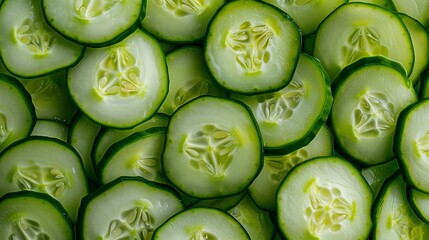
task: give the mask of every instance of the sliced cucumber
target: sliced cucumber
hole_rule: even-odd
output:
[[[294,1],[272,0],[262,0],[279,8],[285,12],[293,18],[297,23],[301,30],[304,35],[310,34],[316,31],[319,24],[333,11],[339,6],[348,1],[346,0],[335,0],[303,1]]]
[[[269,212],[259,209],[252,200],[248,194],[245,194],[239,203],[227,212],[236,219],[245,229],[249,235],[251,239],[266,240],[270,240],[275,236],[276,228],[270,218]]]
[[[371,214],[371,208],[373,200],[372,192],[367,183],[357,168],[344,159],[339,157],[318,157],[304,162],[298,165],[290,171],[280,186],[277,195],[277,216],[280,229],[287,239],[367,239],[370,233],[372,227]]]
[[[36,119],[36,115],[34,106],[31,100],[31,97],[22,84],[17,79],[0,73],[0,94],[1,98],[0,105],[0,153],[9,145],[18,140],[26,137],[32,133]]]
[[[91,152],[93,145],[94,141],[102,126],[98,124],[79,111],[74,117],[71,122],[70,126],[68,129],[68,138],[67,142],[76,149],[76,151],[80,154],[87,177],[94,183],[98,183],[98,179],[96,175],[95,170],[91,156]]]
[[[414,90],[411,82],[405,75],[400,65],[383,57],[372,57],[361,59],[343,70],[340,75],[334,82],[332,86],[334,100],[330,116],[330,124],[334,137],[337,148],[336,149],[340,154],[363,165],[375,165],[384,163],[394,158],[393,149],[393,141],[396,123],[400,112],[409,105],[417,101],[417,96]]]
[[[357,2],[343,4],[339,7],[326,18],[320,25],[316,34],[314,48],[314,56],[319,59],[329,74],[332,80],[336,78],[342,69],[354,62],[364,57],[375,56],[383,56],[398,62],[405,68],[407,76],[411,73],[414,62],[414,53],[411,38],[407,30],[400,17],[395,13],[377,5]]]
[[[373,208],[373,218],[374,224],[373,235],[373,239],[382,240],[422,239],[429,239],[429,225],[426,225],[414,212],[407,199],[406,192],[406,184],[403,180],[401,174],[397,172],[393,176],[389,178],[383,186]]]
[[[64,123],[59,121],[43,119],[38,119],[35,124],[34,128],[31,134],[33,136],[44,136],[58,139],[62,141],[67,142],[67,137],[68,127],[69,126]]]
[[[166,128],[151,128],[144,131],[135,133],[116,143],[110,147],[97,166],[96,165],[98,174],[101,184],[105,184],[121,176],[140,176],[147,180],[162,183],[167,183],[162,169],[161,160],[161,156],[164,145]]]
[[[3,151],[0,156],[0,195],[10,192],[22,190],[29,190],[37,192],[47,193],[61,203],[67,211],[73,221],[76,221],[77,213],[80,202],[83,197],[88,194],[88,186],[87,181],[80,157],[75,150],[64,142],[57,139],[38,136],[31,136],[15,142]]]
[[[426,28],[429,27],[429,2],[426,0],[415,0],[411,1],[403,0],[391,0],[395,8],[398,12],[403,13],[419,21],[422,25],[426,27]]]
[[[180,43],[192,42],[204,38],[208,27],[209,23],[217,11],[227,0],[195,0],[191,1],[185,0],[172,1],[164,0],[147,0],[146,7],[146,15],[141,23],[143,28],[158,38],[164,41]]]
[[[44,18],[41,7],[40,0],[5,0],[2,4],[0,10],[0,44],[1,48],[0,55],[6,68],[12,73],[17,76],[26,77],[35,77],[43,75],[63,69],[72,66],[79,60],[83,53],[84,47],[69,41],[49,27]]]
[[[169,219],[161,226],[156,230],[153,236],[152,240],[179,239],[223,239],[246,240],[250,240],[249,236],[245,230],[233,217],[222,211],[212,208],[192,208],[181,212]]]
[[[364,177],[370,186],[374,196],[377,196],[382,186],[386,179],[387,179],[391,176],[397,171],[399,170],[399,167],[397,159],[392,159],[394,160],[389,161],[386,163],[373,166],[361,169],[361,172]]]
[[[424,223],[429,224],[429,194],[418,190],[413,188],[409,186],[407,186],[407,194],[408,200],[411,206],[415,213]]]
[[[145,0],[111,1],[107,0],[98,1],[94,0],[86,1],[82,0],[78,1],[70,1],[42,0],[42,7],[45,18],[50,26],[65,37],[81,44],[98,47],[113,44],[121,40],[137,28],[144,16],[145,12]]]
[[[333,138],[331,132],[327,126],[323,125],[313,140],[307,145],[291,153],[285,155],[271,156],[264,156],[264,165],[261,172],[248,188],[248,192],[257,205],[262,209],[274,212],[276,207],[276,194],[279,186],[287,174],[293,167],[302,162],[316,157],[327,156],[331,156],[333,153]]]
[[[427,173],[429,170],[429,151],[428,147],[429,137],[429,124],[426,117],[429,115],[429,99],[424,99],[409,106],[400,113],[396,127],[393,149],[403,171],[405,180],[414,187],[422,191],[429,193],[429,181],[427,177]]]
[[[0,239],[14,240],[27,239],[47,240],[51,239],[74,240],[75,234],[72,221],[66,211],[60,203],[48,195],[43,193],[28,191],[21,191],[4,194],[0,199]]]
[[[231,97],[243,102],[250,107],[258,122],[263,137],[265,153],[267,155],[283,155],[294,151],[309,143],[314,137],[321,127],[327,120],[333,100],[331,91],[329,78],[323,68],[317,60],[306,54],[301,54],[291,82],[284,89],[270,93],[253,95],[251,96],[231,94]]]
[[[210,95],[226,97],[226,91],[215,82],[211,76],[204,59],[204,51],[202,47],[188,45],[168,53],[166,59],[169,75],[169,91],[165,100],[158,111],[170,115],[180,106],[196,97],[203,95]]]
[[[94,121],[105,126],[119,128],[131,128],[148,119],[157,111],[167,94],[168,88],[168,74],[163,52],[157,41],[139,29],[120,42],[103,48],[88,48],[82,60],[74,67],[68,70],[68,86],[72,97],[81,111]]]
[[[361,2],[365,3],[374,4],[378,6],[383,7],[392,11],[396,9],[395,8],[392,2],[392,0],[350,0],[347,2]]]
[[[179,189],[190,196],[200,198],[212,198],[233,195],[245,190],[258,174],[262,166],[262,144],[259,129],[249,109],[239,102],[235,100],[210,96],[203,96],[195,99],[182,106],[172,115],[168,126],[164,152],[162,158],[162,164],[166,177]]]
[[[250,0],[240,0],[238,1],[230,1],[223,6],[214,17],[209,27],[206,39],[205,56],[209,69],[217,82],[228,90],[245,94],[253,94],[274,91],[282,88],[290,82],[298,60],[301,43],[301,34],[298,27],[288,15],[269,4],[263,2]]]
[[[190,206],[193,207],[206,207],[215,208],[220,210],[225,211],[229,210],[238,204],[243,198],[248,193],[245,191],[238,194],[225,197],[217,198],[203,199],[199,199],[194,203]]]
[[[79,220],[77,224],[77,230],[79,239],[85,240],[104,239],[152,239],[153,232],[170,217],[183,210],[183,205],[175,192],[165,186],[146,181],[139,177],[122,177],[104,186],[82,199],[82,203],[79,209]]]
[[[157,113],[147,120],[131,129],[119,129],[109,128],[103,127],[99,132],[95,138],[91,154],[92,156],[93,165],[97,166],[106,152],[114,143],[118,142],[131,135],[135,133],[144,131],[150,128],[157,127],[165,127],[168,125],[169,117],[164,114]]]

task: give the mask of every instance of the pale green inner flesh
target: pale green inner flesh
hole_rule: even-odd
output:
[[[408,74],[410,74],[413,66],[414,58],[414,53],[410,36],[405,26],[399,17],[387,10],[377,6],[361,3],[352,3],[342,5],[321,24],[319,29],[316,34],[314,47],[314,56],[320,59],[322,64],[326,69],[333,81],[342,69],[361,58],[371,56],[384,56],[390,59],[397,61],[402,64]]]
[[[144,29],[161,39],[176,42],[188,42],[203,38],[206,32],[208,24],[218,9],[224,4],[225,0],[148,0],[146,7],[146,15],[142,22],[142,25]]]
[[[334,157],[317,158],[304,162],[288,175],[279,189],[277,196],[279,224],[286,237],[290,239],[298,239],[302,237],[306,239],[331,239],[338,238],[363,239],[368,236],[371,228],[371,222],[370,215],[372,200],[372,193],[365,180],[356,169],[345,160]]]
[[[410,200],[412,201],[422,217],[427,221],[429,221],[429,194],[413,189],[411,191],[411,198]]]
[[[407,115],[404,120],[402,132],[400,136],[399,153],[400,151],[400,159],[404,164],[405,169],[407,176],[411,181],[414,186],[422,191],[429,192],[429,184],[427,181],[427,172],[429,169],[429,124],[425,119],[429,112],[429,101],[422,101],[411,110]]]
[[[421,240],[428,239],[429,235],[429,227],[418,218],[409,204],[406,195],[405,184],[400,176],[398,176],[390,183],[382,198],[382,201],[376,209],[375,233],[374,238],[382,240],[393,240],[412,239]]]
[[[183,206],[179,198],[166,190],[153,186],[137,180],[125,180],[114,185],[103,193],[92,199],[85,209],[83,235],[87,239],[101,239],[105,240],[112,239],[150,239],[155,229],[174,214],[183,210]]]
[[[275,211],[276,201],[276,192],[281,182],[292,168],[298,164],[309,159],[320,156],[328,156],[332,155],[333,149],[333,141],[331,133],[327,126],[323,125],[312,141],[307,145],[287,155],[275,156],[264,156],[264,165],[262,171],[252,183],[248,189],[251,196],[258,206],[269,211]]]
[[[399,71],[384,65],[372,65],[358,68],[343,81],[334,96],[334,101],[331,113],[334,128],[332,129],[336,136],[336,140],[345,151],[356,159],[367,164],[375,164],[385,162],[393,158],[393,136],[396,124],[397,118],[402,109],[417,100],[416,94],[412,87],[412,84],[405,79]]]
[[[42,198],[30,196],[11,197],[0,204],[0,212],[2,212],[2,221],[0,221],[0,236],[2,239],[15,240],[27,239],[48,240],[62,239],[72,240],[73,228],[65,219],[61,212],[49,202]]]

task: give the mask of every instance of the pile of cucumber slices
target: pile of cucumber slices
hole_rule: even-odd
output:
[[[429,0],[71,0],[0,0],[0,239],[15,240],[236,240],[247,239],[330,240],[334,239],[429,240]]]

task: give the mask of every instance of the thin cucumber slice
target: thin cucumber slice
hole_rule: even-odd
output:
[[[83,197],[88,194],[88,185],[87,181],[80,157],[76,151],[69,145],[62,141],[52,138],[37,136],[32,136],[15,142],[3,151],[0,156],[0,195],[10,192],[25,190],[46,193],[53,197],[61,203],[67,211],[75,223],[80,202]]]
[[[85,1],[79,0],[66,1],[48,0],[42,0],[42,5],[43,13],[49,25],[59,33],[65,37],[80,44],[95,47],[99,47],[113,44],[121,40],[136,29],[139,25],[144,16],[146,0],[111,1],[105,0],[100,1],[94,0]]]
[[[372,238],[379,240],[391,240],[414,239],[429,239],[429,225],[425,224],[414,212],[407,199],[406,192],[406,183],[404,182],[400,173],[396,172],[393,176],[388,179],[381,190],[374,206],[372,215],[374,224]]]
[[[169,75],[169,91],[165,100],[162,104],[158,112],[170,115],[179,107],[189,101],[199,96],[205,95],[209,95],[226,97],[226,91],[215,82],[211,76],[204,59],[204,50],[202,47],[186,45],[188,46],[177,49],[167,54],[166,59]]]
[[[164,55],[157,41],[149,35],[138,29],[120,42],[103,48],[88,48],[85,53],[83,59],[74,67],[68,70],[68,86],[70,93],[80,110],[94,121],[104,126],[118,128],[131,128],[148,119],[157,111],[167,94],[168,88],[168,75]]]
[[[283,234],[289,239],[367,239],[370,233],[372,227],[371,214],[371,208],[373,201],[372,193],[367,183],[357,168],[344,159],[339,157],[320,157],[305,161],[291,170],[282,183],[278,191],[277,198],[277,214],[279,227]]]
[[[429,153],[427,149],[429,134],[429,124],[426,117],[429,115],[429,99],[424,99],[409,106],[400,113],[396,127],[393,147],[395,155],[399,161],[405,180],[415,188],[419,189],[421,191],[429,193],[429,182],[427,177],[427,173],[429,170]]]
[[[410,204],[415,213],[424,223],[429,224],[429,194],[418,190],[413,188],[409,186],[407,186],[407,193],[408,201]]]
[[[270,218],[269,212],[259,209],[252,200],[248,194],[245,194],[239,203],[227,212],[236,219],[245,229],[249,235],[251,239],[266,240],[270,240],[275,236],[276,228]]]
[[[296,22],[302,31],[303,35],[307,35],[312,33],[316,31],[319,24],[333,11],[348,0],[330,0],[308,1],[293,1],[271,0],[262,0],[279,8],[285,12],[293,18]]]
[[[27,91],[29,92],[36,111],[36,115],[38,119],[50,119],[65,122],[67,125],[77,111],[77,107],[71,98],[67,87],[66,76],[66,70],[51,74],[37,78],[26,78],[28,79],[18,78],[18,79],[24,86]]]
[[[429,2],[426,0],[415,0],[411,1],[405,0],[391,0],[395,8],[398,12],[403,13],[419,21],[422,25],[426,27],[426,28],[429,27]]]
[[[392,11],[396,9],[395,8],[393,4],[392,0],[350,0],[347,2],[361,2],[365,3],[374,4],[378,6],[383,7]]]
[[[400,63],[405,68],[407,76],[411,73],[414,62],[414,52],[411,38],[404,24],[399,16],[393,12],[377,5],[357,2],[343,4],[339,7],[326,18],[320,25],[316,33],[313,55],[319,59],[333,81],[336,78],[342,69],[354,62],[364,57],[375,56],[383,56]]]
[[[68,129],[68,138],[67,142],[76,149],[76,151],[80,154],[87,177],[94,183],[98,183],[98,178],[95,172],[95,168],[91,157],[91,152],[93,145],[95,139],[97,135],[102,127],[98,124],[93,121],[81,112],[78,112],[74,117],[71,122],[70,126]]]
[[[225,4],[226,0],[196,0],[192,1],[182,0],[177,1],[159,0],[147,0],[146,7],[146,15],[141,23],[142,28],[163,41],[179,43],[186,43],[195,41],[204,38],[210,21],[221,6]]]
[[[265,155],[283,155],[292,152],[309,143],[314,137],[321,127],[327,120],[333,100],[331,91],[329,78],[318,61],[312,57],[306,54],[301,54],[293,77],[291,81],[285,88],[271,93],[252,95],[253,96],[240,95],[232,93],[230,96],[244,103],[249,106],[255,116],[261,131],[264,143]]]
[[[386,163],[369,167],[361,169],[361,172],[364,177],[370,186],[374,196],[378,196],[378,194],[382,186],[386,179],[387,179],[399,170],[399,165],[397,159],[392,159],[394,160],[389,161]]]
[[[249,194],[258,206],[258,207],[268,211],[274,212],[276,207],[276,194],[279,186],[287,174],[293,167],[302,162],[312,158],[332,155],[334,146],[331,132],[327,126],[323,125],[313,140],[307,145],[291,153],[285,155],[271,156],[265,155],[263,168],[261,172],[251,184],[248,189]]]
[[[414,65],[409,77],[414,86],[418,84],[420,78],[420,74],[424,71],[423,70],[427,68],[429,63],[429,35],[425,27],[421,23],[407,15],[403,14],[399,14],[408,31],[409,31],[413,46],[414,52]]]
[[[202,96],[191,101],[179,108],[172,116],[169,122],[162,161],[163,168],[166,176],[178,189],[193,197],[200,198],[214,198],[237,194],[245,190],[259,173],[262,166],[262,144],[259,129],[249,109],[239,102],[235,100],[210,96]]]
[[[245,230],[233,217],[222,211],[212,208],[191,208],[177,214],[168,220],[156,230],[153,236],[152,240],[179,239],[223,239],[246,240],[250,240],[249,236]]]
[[[250,0],[239,0],[237,1],[230,1],[223,6],[214,17],[208,29],[205,48],[205,58],[210,71],[217,82],[228,90],[245,94],[252,94],[269,92],[281,89],[290,82],[297,63],[301,46],[301,34],[298,27],[288,15],[269,4],[263,2]]]
[[[238,194],[230,196],[218,198],[204,199],[199,199],[194,203],[190,206],[193,207],[206,207],[215,208],[220,210],[225,211],[229,210],[238,204],[248,192],[245,191]]]
[[[342,155],[360,164],[369,166],[384,163],[394,158],[393,149],[393,140],[398,116],[401,111],[409,105],[417,101],[417,96],[413,88],[411,81],[405,76],[401,66],[397,63],[382,57],[372,57],[362,59],[344,69],[332,85],[334,100],[330,116],[330,125],[333,133],[337,151]]]
[[[35,125],[31,134],[31,136],[44,136],[58,139],[62,141],[67,142],[67,137],[68,127],[69,126],[64,123],[59,121],[43,119],[38,119],[35,124]]]
[[[47,240],[51,239],[74,240],[75,234],[72,221],[67,213],[61,204],[47,194],[29,191],[20,191],[4,194],[0,199],[0,238],[12,240],[25,239],[40,239]]]
[[[36,120],[36,114],[34,106],[32,102],[31,97],[22,84],[15,78],[2,74],[0,74],[0,94],[1,98],[0,105],[0,153],[9,145],[18,140],[26,137],[30,135],[34,127]]]
[[[140,176],[149,181],[152,181],[160,183],[167,183],[162,168],[161,161],[161,157],[164,145],[166,128],[151,128],[144,131],[135,133],[116,143],[111,146],[96,167],[100,181],[103,184],[110,182],[121,176]]]
[[[139,177],[122,177],[104,186],[89,195],[85,196],[79,209],[79,220],[76,226],[79,239],[85,240],[102,239],[152,239],[152,235],[155,230],[168,219],[175,214],[184,210],[184,208],[180,199],[175,192],[165,186],[146,181]]]
[[[106,152],[114,143],[118,142],[131,135],[135,133],[144,131],[150,128],[157,127],[167,127],[169,119],[168,115],[157,113],[147,120],[131,129],[120,129],[108,128],[104,127],[100,130],[95,139],[92,149],[92,154],[91,152],[92,157],[93,165],[97,166]]]
[[[6,68],[12,73],[17,76],[24,77],[36,77],[47,74],[67,68],[75,64],[79,60],[83,53],[84,47],[69,41],[52,29],[46,22],[42,12],[40,0],[5,0],[2,4],[0,10],[0,44],[1,48],[0,55]]]

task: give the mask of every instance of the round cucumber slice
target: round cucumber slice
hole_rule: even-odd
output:
[[[94,121],[105,126],[117,128],[130,128],[150,118],[157,111],[167,94],[168,88],[168,75],[164,55],[157,41],[139,29],[120,42],[103,48],[88,48],[85,53],[83,59],[74,67],[68,70],[68,85],[70,93],[80,110]]]
[[[262,145],[259,130],[251,113],[244,105],[234,100],[209,96],[203,96],[195,99],[182,106],[173,114],[168,125],[162,162],[163,167],[166,177],[179,189],[190,196],[200,198],[212,198],[233,195],[245,190],[258,174],[262,166]]]
[[[12,240],[25,239],[49,240],[53,239],[74,240],[75,238],[73,223],[66,211],[60,203],[45,193],[41,193],[29,191],[19,191],[17,192],[7,193],[0,198],[0,238]]]
[[[288,15],[269,4],[263,2],[250,0],[230,1],[221,8],[212,20],[208,30],[205,48],[205,59],[214,78],[220,85],[231,91],[247,94],[253,94],[274,91],[282,88],[290,82],[297,63],[301,46],[301,34],[298,27]]]
[[[358,169],[344,159],[339,157],[319,157],[304,162],[298,165],[290,171],[280,186],[277,195],[277,212],[279,227],[283,234],[289,239],[367,239],[370,233],[372,227],[371,214],[371,208],[373,201],[373,196],[370,188]]]
[[[250,240],[249,236],[243,227],[233,217],[222,211],[212,208],[192,208],[181,212],[172,217],[156,230],[153,236],[152,240],[177,239],[223,239],[246,240]]]

